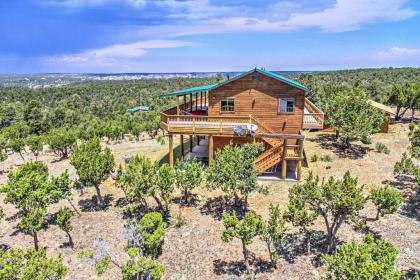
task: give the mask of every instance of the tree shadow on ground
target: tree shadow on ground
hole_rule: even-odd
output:
[[[18,212],[10,216],[5,218],[6,221],[9,222],[14,222],[18,220],[22,215],[23,214],[22,211],[18,211]]]
[[[73,248],[71,244],[67,241],[65,242],[64,242],[60,245],[59,246],[60,249],[69,248]]]
[[[177,204],[183,207],[197,207],[200,201],[198,195],[193,193],[189,193],[188,198],[188,203],[186,204],[184,200],[184,196],[175,197],[173,200],[173,204]]]
[[[215,219],[218,220],[222,220],[224,211],[229,212],[234,212],[236,213],[238,217],[242,218],[245,215],[242,205],[239,206],[235,206],[226,196],[222,195],[217,197],[212,198],[208,198],[204,205],[200,208],[200,213],[204,215],[209,215]]]
[[[214,269],[214,273],[218,275],[232,275],[241,276],[246,273],[246,268],[245,264],[243,260],[233,261],[225,261],[218,259],[213,261]],[[250,270],[253,272],[254,276],[259,273],[272,272],[274,268],[269,261],[259,258],[255,257],[255,255],[250,251],[250,258],[249,262],[250,266]]]
[[[214,270],[213,270],[216,275],[223,275],[223,274],[240,276],[246,272],[246,268],[244,262],[245,261],[231,261],[227,262],[219,259],[213,261]]]
[[[267,260],[260,258],[254,258],[252,262],[255,265],[256,269],[254,272],[254,274],[262,273],[273,272],[274,270],[274,268],[271,263]]]
[[[411,176],[403,175],[397,175],[394,180],[387,180],[383,182],[388,184],[402,191],[405,199],[403,204],[399,212],[400,214],[413,219],[420,221],[420,189],[417,185],[415,178]]]
[[[9,236],[17,236],[20,232],[21,234],[21,232],[18,226],[16,226],[15,228],[14,226],[14,231],[12,233],[11,232]]]
[[[104,202],[104,206],[102,206],[98,205],[96,195],[92,196],[92,198],[83,199],[78,202],[78,204],[82,212],[91,212],[102,211],[107,210],[111,205],[112,200],[113,202],[113,195],[111,194],[106,194],[103,198]]]
[[[114,204],[115,207],[123,208],[129,205],[130,204],[129,200],[125,197],[121,197],[117,199]]]
[[[307,248],[306,241],[303,234],[298,232],[286,234],[283,240],[282,245],[278,246],[277,250],[286,262],[293,264],[298,256],[307,255]],[[314,252],[319,253],[323,253],[327,252],[326,241],[326,234],[322,231],[314,231],[311,241],[311,254]],[[317,266],[316,263],[313,265]]]
[[[350,147],[344,148],[335,137],[335,135],[329,134],[319,134],[316,138],[312,139],[308,139],[308,141],[315,142],[319,144],[323,149],[331,150],[334,154],[341,158],[347,158],[355,160],[358,159],[362,159],[366,155],[368,151],[373,150],[371,148],[352,143]]]
[[[45,230],[47,230],[48,229],[50,225],[54,225],[58,224],[56,222],[57,214],[59,213],[47,213],[44,218],[42,225],[42,229]]]
[[[51,161],[52,164],[60,162],[65,160],[69,158],[67,157],[57,157],[59,158],[55,158],[52,160]]]
[[[145,214],[151,212],[161,212],[161,209],[157,206],[152,207],[139,203],[135,203],[131,204],[135,206],[131,207],[125,208],[122,214],[122,219],[134,219],[136,220],[140,218]],[[130,204],[131,203],[127,204],[130,205]]]
[[[3,251],[4,252],[10,249],[11,247],[9,245],[5,244],[0,244],[0,251]]]
[[[411,268],[406,271],[403,272],[405,272],[405,276],[402,279],[406,280],[410,279],[414,279],[415,275],[416,276],[420,277],[420,270],[417,268]]]

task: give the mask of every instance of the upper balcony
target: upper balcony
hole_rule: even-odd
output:
[[[211,134],[229,136],[234,136],[234,127],[241,127],[246,128],[246,124],[254,123],[253,120],[252,115],[246,116],[208,116],[207,111],[208,105],[207,98],[197,98],[190,101],[182,103],[177,106],[161,112],[161,127],[170,133],[182,134],[180,133],[191,134]],[[305,97],[305,105],[302,129],[322,129],[324,121],[324,113]]]
[[[234,136],[234,128],[239,126],[245,128],[250,122],[250,117],[221,116],[209,117],[207,114],[207,104],[202,104],[202,106],[196,107],[193,104],[192,109],[186,109],[189,104],[184,104],[185,106],[179,106],[171,108],[161,113],[161,127],[170,133],[201,134],[209,134],[229,136]]]

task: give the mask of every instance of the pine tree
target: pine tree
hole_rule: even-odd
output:
[[[92,138],[92,139],[84,141],[77,145],[76,144],[70,157],[70,161],[77,171],[78,179],[84,186],[93,186],[96,191],[97,204],[101,207],[105,207],[105,203],[101,194],[100,185],[110,174],[114,166],[114,158],[109,148],[102,149],[98,138]]]
[[[263,221],[262,226],[260,238],[266,243],[269,254],[271,265],[276,268],[277,260],[281,257],[277,252],[276,247],[281,244],[284,236],[287,230],[283,216],[283,214],[280,209],[278,204],[277,206],[270,205],[270,215],[268,221]]]
[[[73,215],[72,211],[68,208],[61,208],[57,214],[56,221],[56,222],[60,229],[66,233],[68,237],[68,243],[72,248],[74,245],[73,240],[71,235],[70,233],[73,229],[73,227],[70,220]]]
[[[259,172],[254,163],[255,158],[259,152],[261,152],[263,148],[260,143],[254,143],[252,144],[246,144],[242,147],[231,145],[225,146],[223,150],[216,152],[214,162],[209,167],[206,172],[206,180],[207,186],[211,189],[215,189],[220,188],[221,190],[234,198],[234,203],[237,208],[242,202],[245,212],[247,209],[247,202],[249,194],[253,192],[259,192],[266,193],[266,188],[257,183],[257,176]]]
[[[203,171],[203,166],[200,162],[191,160],[192,161],[178,161],[176,165],[175,171],[176,177],[176,184],[178,188],[182,191],[184,198],[184,203],[188,205],[188,197],[191,190],[200,185],[202,181]]]
[[[222,234],[222,240],[225,242],[229,242],[236,238],[240,240],[242,245],[242,251],[245,265],[247,273],[251,272],[250,271],[249,257],[249,251],[247,247],[251,244],[254,238],[261,234],[263,224],[261,216],[257,214],[253,211],[248,211],[245,215],[243,219],[239,219],[235,213],[223,213],[223,220],[224,230]]]

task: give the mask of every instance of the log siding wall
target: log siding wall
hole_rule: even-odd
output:
[[[215,116],[231,115],[240,116],[247,116],[251,114],[275,132],[277,133],[298,134],[301,129],[303,124],[304,102],[304,91],[272,78],[258,73],[251,73],[246,76],[223,85],[209,92],[209,99],[208,116]],[[278,113],[279,97],[295,97],[295,111],[292,113]],[[235,101],[235,107],[234,112],[225,113],[221,113],[220,107],[221,99],[225,97],[233,97]]]

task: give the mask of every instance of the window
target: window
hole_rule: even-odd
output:
[[[280,98],[279,101],[279,112],[282,113],[293,113],[294,111],[295,102],[295,98]]]
[[[221,112],[234,112],[234,99],[232,98],[228,98],[224,97],[222,98],[221,99]]]

